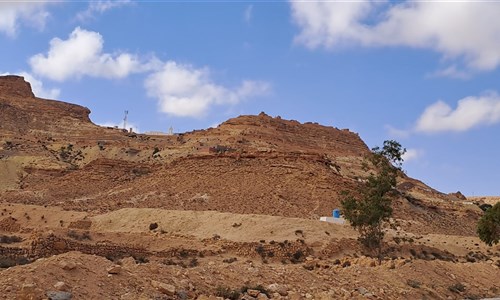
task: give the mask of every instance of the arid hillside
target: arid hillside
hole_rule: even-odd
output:
[[[96,126],[89,120],[89,109],[63,102],[34,98],[28,83],[19,77],[9,76],[1,78],[0,100],[2,121],[0,125],[0,157],[2,181],[0,192],[5,201],[30,204],[56,205],[71,209],[102,212],[127,207],[155,207],[180,210],[214,210],[226,212],[262,214],[316,219],[320,216],[330,214],[333,209],[339,206],[339,193],[344,190],[353,190],[368,173],[362,167],[369,150],[357,134],[348,130],[274,118],[262,113],[257,116],[242,116],[226,121],[216,128],[168,136],[151,136]],[[400,185],[401,197],[395,203],[397,217],[426,224],[421,230],[456,233],[473,231],[468,225],[478,218],[480,211],[476,206],[464,207],[457,198],[437,192],[424,184],[400,173]],[[457,215],[471,222],[458,222]]]
[[[0,286],[5,292],[0,299],[69,299],[67,293],[78,299],[213,299],[217,296],[233,299],[229,292],[237,292],[245,299],[455,299],[488,297],[500,295],[500,247],[485,247],[476,236],[476,222],[484,212],[471,200],[458,193],[444,194],[400,172],[393,202],[394,214],[387,231],[385,259],[380,266],[357,243],[357,233],[348,226],[319,222],[319,216],[328,216],[339,206],[341,191],[354,191],[370,173],[365,160],[370,150],[357,134],[348,130],[268,116],[264,113],[230,119],[215,128],[171,135],[148,135],[97,126],[90,121],[90,109],[63,102],[36,98],[22,77],[2,76],[0,82],[0,268]]]

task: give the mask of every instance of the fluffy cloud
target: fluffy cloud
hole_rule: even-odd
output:
[[[46,20],[49,14],[45,8],[48,1],[7,1],[8,2],[2,1],[0,4],[0,31],[10,36],[15,36],[18,30],[19,23],[23,23],[38,28],[44,28]]]
[[[416,123],[415,131],[420,132],[431,133],[449,131],[459,132],[468,130],[478,126],[500,123],[500,96],[495,93],[490,93],[477,97],[472,96],[464,98],[458,101],[457,107],[453,109],[443,101],[439,101],[426,108]]]
[[[250,97],[264,94],[268,92],[270,87],[266,82],[244,81],[237,89],[230,89],[213,83],[208,68],[198,69],[191,66],[176,63],[168,60],[160,70],[148,76],[145,82],[145,87],[149,96],[158,99],[160,110],[165,113],[182,117],[200,117],[207,113],[210,107],[214,105],[229,105],[236,104],[245,99]]]
[[[407,150],[403,156],[402,157],[405,163],[417,159],[423,155],[423,153],[421,150],[417,149],[407,149]]]
[[[88,8],[84,11],[81,12],[77,14],[76,18],[81,21],[84,21],[88,19],[92,18],[97,14],[101,14],[111,9],[112,9],[127,5],[132,4],[132,0],[118,0],[112,1],[106,0],[108,1],[96,1],[90,2]]]
[[[310,48],[317,48],[322,47],[330,49],[341,46],[354,45],[379,47],[388,46],[403,46],[417,48],[430,49],[442,54],[446,61],[458,59],[470,70],[490,70],[496,68],[500,63],[500,29],[500,19],[497,14],[500,9],[500,3],[492,1],[478,2],[456,1],[408,1],[392,4],[376,1],[347,1],[342,2],[320,1],[290,1],[293,19],[301,30],[295,41]],[[450,69],[441,74],[451,73],[452,75],[461,74],[456,70]]]
[[[46,89],[41,81],[33,76],[32,74],[25,72],[21,72],[14,74],[10,73],[6,73],[0,74],[1,76],[8,75],[16,75],[24,77],[25,81],[29,82],[31,86],[32,90],[35,95],[36,96],[40,98],[52,99],[56,99],[59,97],[60,93],[60,89],[52,88],[54,89]]]
[[[103,46],[104,42],[102,37],[99,33],[82,29],[78,27],[70,34],[68,40],[62,40],[56,37],[50,41],[50,48],[46,56],[40,53],[30,58],[29,62],[34,73],[47,78],[58,81],[62,81],[72,78],[79,78],[85,76],[106,78],[110,79],[127,77],[129,74],[149,71],[158,66],[158,62],[154,59],[144,62],[140,60],[137,56],[127,53],[119,53],[113,54],[107,53],[103,53]]]

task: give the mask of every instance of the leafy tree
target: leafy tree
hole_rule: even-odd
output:
[[[359,189],[356,196],[348,192],[343,192],[341,204],[344,217],[360,234],[359,240],[368,250],[376,251],[380,264],[382,257],[382,243],[384,235],[383,226],[383,222],[387,221],[392,214],[391,199],[391,193],[396,184],[397,175],[401,168],[403,160],[403,154],[407,151],[397,142],[392,140],[390,141],[385,141],[382,150],[378,147],[373,148],[368,160],[372,165],[374,170]]]
[[[477,226],[477,232],[481,240],[488,245],[491,246],[498,243],[500,239],[500,201],[494,205],[494,206],[487,210],[484,214],[480,219]]]

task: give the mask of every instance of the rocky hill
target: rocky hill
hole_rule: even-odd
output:
[[[245,299],[352,299],[369,297],[382,299],[455,298],[498,295],[500,286],[490,279],[499,277],[500,247],[485,248],[475,236],[475,224],[483,212],[459,193],[444,194],[400,172],[397,189],[399,196],[393,201],[394,213],[388,233],[386,254],[388,258],[380,267],[356,243],[357,234],[350,227],[319,222],[318,217],[328,215],[340,204],[340,191],[355,190],[368,174],[363,165],[370,150],[357,134],[348,130],[268,116],[264,113],[254,116],[240,116],[226,121],[216,128],[166,136],[140,134],[94,125],[89,118],[90,109],[68,103],[37,98],[22,77],[3,76],[0,82],[0,267],[13,267],[0,272],[1,299],[41,299],[71,294],[80,299],[214,299],[212,295],[227,296],[243,287]],[[14,266],[31,262],[28,266]]]
[[[8,76],[0,78],[0,113],[2,120],[0,127],[0,162],[4,167],[1,173],[3,180],[0,186],[1,196],[5,201],[29,204],[56,205],[71,209],[102,212],[127,207],[153,207],[183,210],[212,210],[237,213],[249,213],[317,219],[339,206],[339,193],[344,190],[353,190],[367,174],[362,165],[369,149],[356,133],[343,129],[270,117],[263,113],[257,116],[242,116],[228,120],[216,128],[169,136],[151,136],[126,132],[117,129],[100,127],[90,122],[88,109],[77,105],[34,97],[29,85],[20,77]],[[459,210],[460,202],[400,173],[401,198],[395,202],[397,216],[403,219],[415,221],[412,226],[422,226],[422,230],[456,232],[473,232],[472,221],[478,218],[480,210],[475,207]],[[457,215],[472,222],[458,221]]]

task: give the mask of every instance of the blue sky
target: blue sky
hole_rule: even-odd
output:
[[[60,1],[0,2],[0,74],[20,74],[30,81],[38,96],[84,105],[92,110],[91,119],[97,124],[120,125],[125,110],[129,111],[129,123],[141,132],[166,131],[171,126],[178,132],[207,128],[237,115],[265,113],[303,122],[310,121],[356,131],[370,147],[382,144],[385,139],[397,139],[408,149],[404,167],[408,174],[443,192],[461,191],[467,195],[500,195],[500,138],[500,20],[497,16],[500,4],[492,2],[470,3],[463,2],[365,1],[336,2],[330,1],[273,2],[255,1],[130,1]]]

